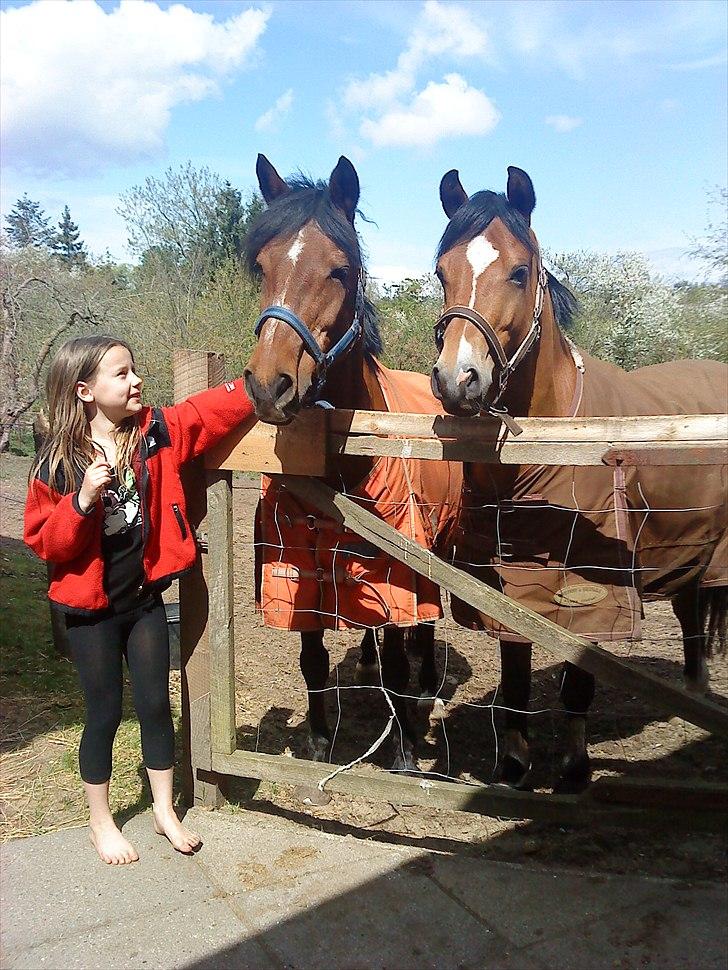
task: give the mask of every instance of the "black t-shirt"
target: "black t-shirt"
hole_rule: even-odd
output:
[[[106,488],[102,499],[105,513],[102,534],[102,549],[105,567],[104,585],[111,606],[117,613],[139,606],[150,595],[142,590],[144,581],[142,523],[140,500],[133,472],[127,470],[124,481],[120,481],[117,472],[112,470],[112,480]]]

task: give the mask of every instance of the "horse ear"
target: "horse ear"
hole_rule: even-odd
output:
[[[456,211],[464,204],[468,201],[468,196],[461,184],[458,170],[453,169],[446,173],[441,180],[439,192],[442,205],[445,212],[448,218],[452,218]]]
[[[514,166],[508,166],[507,196],[508,200],[515,209],[522,214],[529,225],[531,215],[535,207],[536,199],[532,181],[526,172]]]
[[[276,170],[267,158],[263,154],[258,154],[256,165],[256,172],[260,189],[265,202],[269,205],[278,198],[286,194],[291,191],[289,186],[279,175]]]
[[[353,224],[360,193],[360,186],[357,173],[353,165],[348,158],[341,156],[330,177],[329,184],[329,191],[331,200],[336,207],[343,211],[348,221]]]

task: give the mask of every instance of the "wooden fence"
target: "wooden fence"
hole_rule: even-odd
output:
[[[315,788],[337,769],[332,765],[236,748],[233,603],[232,472],[250,471],[284,475],[287,488],[306,502],[521,635],[547,649],[556,659],[569,661],[595,675],[601,681],[638,695],[670,716],[676,715],[713,733],[728,735],[728,708],[674,686],[536,614],[433,555],[316,478],[325,475],[331,454],[382,455],[488,462],[586,465],[617,464],[717,464],[725,461],[728,447],[728,415],[522,420],[523,434],[516,438],[505,436],[500,422],[490,418],[472,419],[313,409],[282,429],[255,423],[237,430],[187,472],[188,513],[201,539],[201,568],[180,580],[183,721],[185,742],[185,794],[189,803],[219,806],[224,776],[232,775]],[[513,818],[532,818],[570,824],[598,819],[613,824],[648,824],[655,816],[683,828],[714,829],[726,825],[728,785],[610,779],[594,783],[583,795],[540,794],[490,786],[391,775],[364,766],[337,773],[326,784],[326,791],[341,791],[398,804],[451,808]],[[175,354],[175,395],[179,399],[220,382],[225,368],[221,356],[181,350]]]

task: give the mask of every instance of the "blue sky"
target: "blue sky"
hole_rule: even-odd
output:
[[[708,222],[707,193],[727,180],[726,11],[724,0],[581,2],[448,2],[444,0],[286,0],[282,2],[110,2],[47,0],[22,3],[4,1],[1,6],[3,158],[1,207],[4,214],[25,191],[57,219],[66,202],[92,251],[126,258],[124,224],[114,212],[120,192],[187,160],[208,166],[245,192],[255,187],[255,156],[262,150],[284,176],[296,170],[327,178],[341,153],[355,162],[362,185],[361,207],[374,224],[360,223],[372,275],[384,280],[427,272],[445,221],[438,198],[439,179],[450,167],[459,169],[465,190],[504,189],[508,164],[522,166],[533,178],[538,200],[533,225],[543,245],[552,250],[643,251],[663,273],[695,274],[680,255]]]

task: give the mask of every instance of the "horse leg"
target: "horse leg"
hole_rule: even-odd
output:
[[[566,709],[566,750],[562,763],[560,776],[554,788],[555,793],[575,793],[583,790],[591,781],[591,766],[585,739],[586,716],[593,699],[595,690],[595,681],[593,675],[570,663],[565,663],[560,692],[561,699]]]
[[[432,720],[439,720],[445,717],[445,705],[441,698],[437,696],[440,685],[440,679],[437,668],[435,656],[435,629],[434,622],[419,623],[414,631],[417,650],[421,658],[419,677],[420,697],[418,701],[418,708],[427,711]]]
[[[372,628],[367,628],[362,639],[360,649],[360,658],[356,666],[354,679],[357,684],[370,684],[379,682],[379,664],[377,654],[377,646],[376,631]]]
[[[696,583],[688,586],[678,592],[671,600],[673,611],[681,626],[684,652],[684,678],[686,690],[703,693],[707,690],[709,682],[709,673],[706,657],[708,652],[705,625],[707,611],[706,604],[700,594],[700,586]]]
[[[325,711],[324,690],[329,674],[329,652],[325,649],[323,631],[301,633],[300,667],[307,686],[308,698],[309,742],[313,761],[326,761],[331,738]]]
[[[393,737],[395,749],[395,756],[392,771],[417,771],[415,756],[415,736],[408,717],[406,695],[409,683],[410,667],[404,644],[404,631],[396,627],[385,627],[381,657],[382,673],[382,683],[394,708],[396,729]]]
[[[500,764],[499,777],[500,782],[514,788],[528,788],[528,777],[531,765],[528,741],[528,709],[530,700],[532,643],[510,642],[500,640],[501,669],[501,689],[503,703],[506,709],[505,714],[506,730],[503,756]]]

